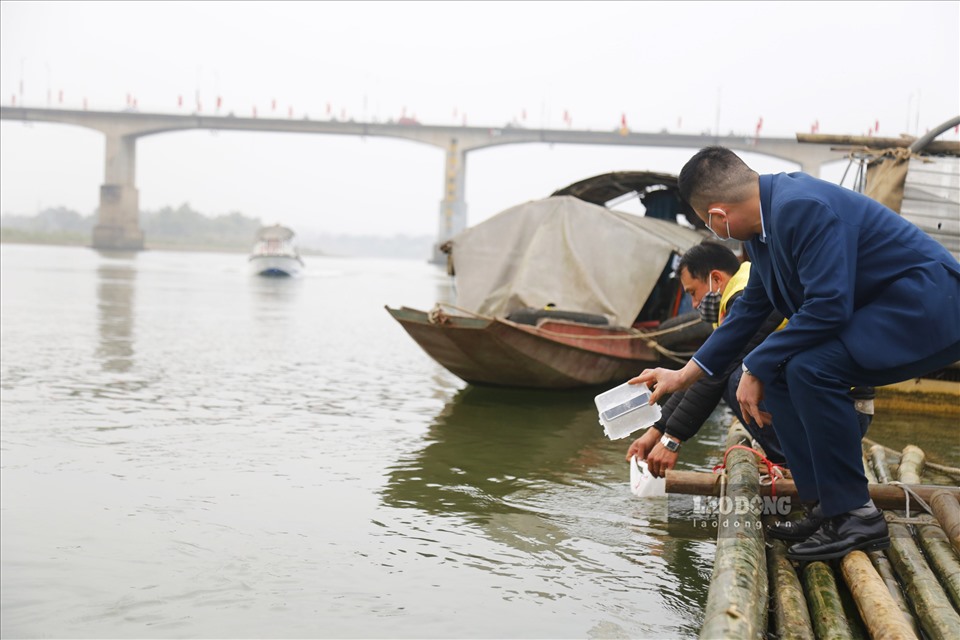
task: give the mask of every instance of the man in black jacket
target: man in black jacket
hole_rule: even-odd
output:
[[[770,334],[785,324],[783,316],[774,310],[739,355],[720,376],[702,378],[687,389],[672,394],[664,405],[661,418],[629,447],[626,457],[628,461],[634,456],[646,462],[653,476],[661,477],[676,464],[681,444],[697,433],[703,424],[723,398],[754,440],[758,442],[771,462],[784,466],[786,461],[779,442],[772,426],[762,427],[742,416],[736,394],[742,372],[742,360]],[[690,295],[703,320],[718,326],[735,300],[741,295],[749,277],[750,262],[742,263],[730,249],[716,242],[708,241],[689,249],[681,258],[677,270],[684,291]],[[862,432],[866,431],[872,416],[873,389],[869,386],[853,389],[851,395],[856,405]]]

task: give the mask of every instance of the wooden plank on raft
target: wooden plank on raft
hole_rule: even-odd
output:
[[[666,493],[713,496],[720,496],[720,479],[718,475],[710,473],[672,470],[666,473]],[[880,509],[904,509],[906,502],[903,489],[898,485],[869,484],[868,487],[871,498]],[[960,496],[960,487],[945,487],[937,485],[904,485],[925,501],[929,501],[930,497],[937,491],[942,491],[952,496]],[[790,479],[777,480],[774,486],[777,497],[798,498],[796,486]],[[770,497],[773,489],[770,485],[759,486],[759,492],[747,498]]]
[[[867,555],[861,551],[853,551],[841,560],[841,569],[846,583],[853,595],[858,610],[872,640],[897,640],[917,637],[898,605],[888,590],[882,578],[876,571]]]

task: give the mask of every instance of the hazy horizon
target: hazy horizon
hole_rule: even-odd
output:
[[[818,124],[820,133],[891,136],[921,134],[960,112],[960,4],[939,2],[839,3],[568,2],[564,3],[138,2],[5,2],[0,5],[0,93],[5,105],[121,110],[133,104],[141,111],[215,113],[219,97],[221,114],[308,117],[385,121],[407,115],[425,123],[501,127],[511,122],[530,127],[613,130],[624,118],[632,131],[757,134],[789,138]],[[143,210],[186,204],[213,216],[235,211],[302,230],[346,234],[435,234],[443,188],[443,150],[399,140],[341,136],[193,131],[150,136],[138,140],[136,181]],[[648,170],[676,173],[695,150],[528,144],[488,148],[467,154],[467,222],[473,225],[515,204],[542,197],[567,184],[607,171]],[[103,176],[104,142],[100,132],[61,124],[0,122],[0,212],[28,216],[49,205],[95,211]],[[747,153],[746,160],[761,173],[798,169],[792,163]],[[843,167],[833,166],[823,177],[838,179]]]

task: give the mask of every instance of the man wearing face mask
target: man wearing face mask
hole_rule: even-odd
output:
[[[746,356],[736,398],[744,415],[762,424],[775,424],[801,501],[815,503],[820,513],[804,519],[805,540],[787,548],[789,559],[807,561],[839,558],[854,550],[875,551],[891,545],[886,521],[870,497],[862,462],[861,431],[848,398],[851,385],[886,385],[934,372],[960,360],[960,262],[942,245],[887,207],[861,194],[801,173],[758,175],[728,148],[707,146],[690,159],[679,174],[679,193],[714,233],[743,242],[752,264],[749,282],[725,321],[681,370],[648,369],[631,381],[652,386],[651,402],[724,370],[774,308],[789,318],[789,323]],[[783,525],[771,526],[770,534],[783,535]]]
[[[742,374],[742,360],[770,334],[786,325],[786,319],[778,312],[773,310],[740,354],[720,376],[701,378],[689,388],[672,394],[663,407],[661,418],[629,447],[626,457],[628,461],[634,456],[646,462],[653,476],[661,477],[676,464],[681,444],[697,433],[722,398],[751,435],[760,445],[771,462],[786,467],[786,460],[773,427],[760,427],[754,420],[745,420],[735,396]],[[734,301],[741,296],[750,276],[750,263],[740,261],[728,247],[711,240],[691,248],[682,256],[677,268],[677,273],[684,290],[691,298],[702,319],[717,328],[726,316]],[[871,386],[851,391],[862,433],[866,432],[872,418],[874,390]],[[787,533],[796,535],[796,526],[791,524]]]
[[[672,394],[663,407],[661,418],[629,447],[626,457],[628,461],[634,456],[647,462],[648,468],[655,477],[663,477],[667,470],[673,469],[678,459],[680,445],[698,432],[722,398],[724,399],[757,442],[761,445],[770,461],[782,465],[786,463],[774,430],[760,428],[743,420],[735,397],[743,357],[784,323],[784,317],[773,311],[740,355],[721,376],[701,379],[688,389]],[[750,262],[742,263],[730,249],[716,242],[707,241],[691,248],[681,257],[677,270],[681,284],[704,321],[716,328],[723,319],[734,300],[740,296],[749,278]]]

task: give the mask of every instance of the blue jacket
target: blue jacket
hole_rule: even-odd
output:
[[[785,328],[769,337],[744,359],[745,366],[763,382],[770,383],[793,354],[838,337],[856,362],[865,369],[881,370],[919,361],[960,342],[960,264],[943,246],[888,208],[863,195],[802,173],[759,176],[763,233],[744,243],[753,266],[748,285],[724,321],[693,357],[710,376],[723,371],[774,308],[790,320]]]

